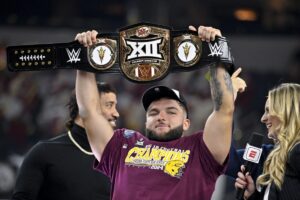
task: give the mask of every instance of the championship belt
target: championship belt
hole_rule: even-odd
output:
[[[194,70],[214,63],[222,62],[229,72],[232,73],[234,68],[233,61],[227,41],[225,37],[216,37],[215,42],[202,42],[195,31],[176,31],[172,30],[168,27],[146,23],[140,23],[120,29],[118,33],[106,33],[98,34],[97,39],[97,44],[87,48],[75,41],[68,43],[42,44],[36,45],[11,46],[7,47],[7,57],[8,69],[15,72],[22,71],[34,71],[60,69],[75,69],[98,73],[113,73],[122,74],[131,81],[141,83],[161,80],[171,72],[177,72]]]

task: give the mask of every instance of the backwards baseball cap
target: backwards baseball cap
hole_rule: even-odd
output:
[[[147,111],[148,108],[152,102],[163,98],[172,99],[178,101],[185,109],[188,117],[188,109],[187,104],[185,100],[178,90],[172,89],[165,86],[154,86],[145,91],[142,98],[142,102],[145,110]]]

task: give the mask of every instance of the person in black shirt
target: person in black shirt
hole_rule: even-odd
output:
[[[262,174],[257,179],[255,184],[252,177],[248,172],[244,176],[244,168],[242,167],[242,172],[239,172],[234,186],[237,188],[245,189],[244,199],[251,199],[258,200],[262,199],[277,200],[298,200],[300,197],[300,118],[300,85],[296,83],[284,83],[269,91],[267,100],[265,106],[265,112],[260,121],[265,124],[268,130],[268,137],[273,140],[275,144],[273,149],[264,162]]]
[[[68,132],[57,137],[44,141],[38,142],[27,154],[19,170],[14,191],[11,198],[13,200],[108,200],[110,197],[110,183],[109,178],[104,175],[93,170],[93,163],[94,159],[82,121],[78,114],[78,107],[74,91],[68,104],[70,119],[66,124]],[[107,119],[112,127],[116,128],[116,121],[119,116],[116,106],[117,102],[115,89],[106,83],[97,83],[100,99],[100,106],[102,111],[102,115]]]

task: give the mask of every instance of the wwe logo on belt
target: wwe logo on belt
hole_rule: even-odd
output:
[[[162,59],[163,57],[161,53],[159,51],[159,46],[162,42],[162,38],[159,38],[157,39],[145,41],[142,41],[126,40],[126,44],[130,46],[132,50],[126,59],[127,61],[130,60],[137,58],[147,57],[148,58],[153,58]]]
[[[72,64],[72,62],[77,63],[78,61],[82,61],[81,60],[79,57],[81,49],[80,47],[76,52],[73,48],[71,52],[67,47],[66,49],[69,59],[67,62],[71,62]]]
[[[223,53],[222,49],[223,51],[224,42],[222,42],[219,46],[218,43],[214,43],[213,46],[210,42],[209,44],[208,42],[210,51],[211,53],[207,56],[221,56]]]

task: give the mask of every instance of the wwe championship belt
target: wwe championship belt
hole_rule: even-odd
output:
[[[13,46],[7,47],[7,57],[8,69],[15,72],[22,71],[32,71],[62,69],[75,69],[88,71],[98,73],[115,73],[122,74],[131,81],[140,83],[161,80],[170,72],[177,72],[193,70],[218,62],[223,62],[231,73],[233,69],[233,61],[227,41],[225,37],[217,37],[214,42],[202,42],[195,31],[174,31],[167,27],[163,26],[146,23],[141,23],[120,29],[119,33],[104,33],[97,36],[97,44],[87,48],[77,42],[33,45]]]

